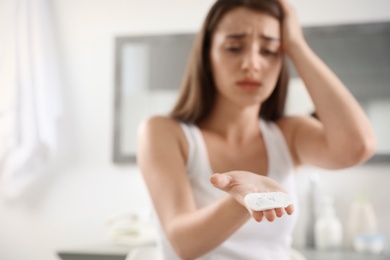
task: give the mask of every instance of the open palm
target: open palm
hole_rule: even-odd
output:
[[[264,216],[265,216],[268,221],[273,221],[277,217],[281,217],[285,212],[288,214],[292,214],[293,210],[293,205],[289,205],[288,207],[261,211],[254,211],[247,207],[244,201],[244,197],[249,193],[260,192],[258,193],[269,192],[285,192],[281,186],[271,178],[254,173],[246,171],[232,171],[230,172],[222,173],[218,173],[213,175],[210,180],[215,187],[220,189],[228,193],[232,196],[241,204],[246,207],[250,214],[256,221],[260,222]]]

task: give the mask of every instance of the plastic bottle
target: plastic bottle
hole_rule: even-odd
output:
[[[317,173],[311,173],[309,181],[309,189],[307,201],[308,201],[308,213],[306,223],[306,246],[309,248],[314,248],[315,246],[314,228],[316,219],[319,215],[320,200],[319,187],[319,174]]]
[[[347,226],[347,243],[349,247],[353,247],[355,243],[354,243],[356,239],[360,236],[371,236],[377,234],[378,229],[377,226],[377,219],[372,205],[364,194],[360,194],[358,199],[352,203],[349,212]]]
[[[326,197],[322,200],[321,207],[321,213],[318,217],[315,223],[314,233],[315,237],[315,245],[317,249],[321,250],[325,250],[341,248],[343,240],[343,236],[342,225],[339,219],[336,215],[335,210],[333,205],[333,201],[330,197]]]

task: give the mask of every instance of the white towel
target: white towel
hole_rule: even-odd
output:
[[[2,192],[9,197],[16,197],[21,194],[24,189],[48,169],[58,152],[58,145],[57,126],[58,120],[62,113],[62,105],[60,95],[60,83],[55,49],[53,29],[49,27],[53,24],[50,18],[47,0],[20,0],[18,1],[7,1],[6,8],[0,12],[0,16],[7,14],[0,22],[2,22],[0,38],[6,42],[0,45],[0,85],[1,89],[0,100],[0,182]]]
[[[113,215],[107,221],[106,225],[108,228],[108,233],[109,241],[115,244],[127,245],[134,246],[141,246],[148,245],[156,243],[156,231],[154,226],[152,225],[150,217],[150,210],[139,210],[137,211],[127,211]]]

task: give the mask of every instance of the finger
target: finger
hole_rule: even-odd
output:
[[[227,189],[230,183],[231,179],[231,177],[224,174],[216,173],[217,174],[213,174],[210,179],[210,182],[216,187],[223,190]]]
[[[287,8],[287,2],[283,0],[277,0],[277,1],[280,5],[283,11],[286,12]]]
[[[270,222],[273,222],[275,220],[276,216],[276,214],[274,210],[273,209],[271,210],[265,210],[264,213],[265,218]]]
[[[294,212],[294,208],[293,204],[290,204],[289,206],[285,208],[286,213],[289,215],[290,215]]]
[[[252,211],[252,216],[257,222],[261,222],[264,216],[263,211]]]
[[[279,218],[283,216],[285,212],[283,208],[276,208],[275,211],[277,217]]]
[[[277,0],[277,1],[281,6],[283,9],[283,10],[287,10],[292,4],[291,1],[285,0]]]

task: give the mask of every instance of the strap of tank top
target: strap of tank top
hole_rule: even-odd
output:
[[[188,144],[188,148],[187,163],[186,161],[187,168],[191,167],[192,164],[194,160],[195,151],[196,147],[196,140],[194,135],[193,126],[181,122],[180,125],[186,137],[186,139]]]

